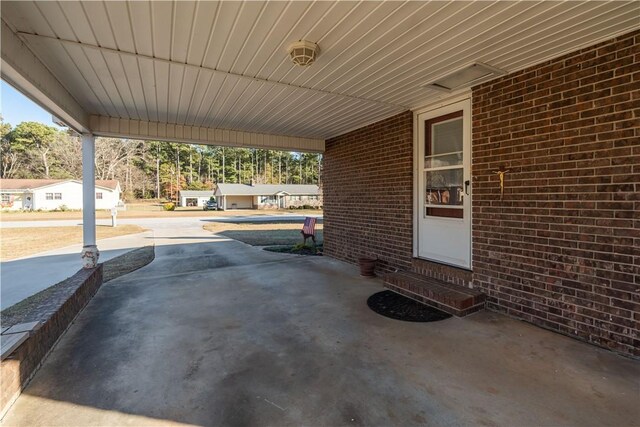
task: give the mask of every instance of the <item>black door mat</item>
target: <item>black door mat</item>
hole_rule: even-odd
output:
[[[374,311],[379,314],[393,319],[412,322],[430,322],[443,320],[452,317],[451,315],[391,291],[388,290],[379,292],[370,296],[367,301],[367,305]]]

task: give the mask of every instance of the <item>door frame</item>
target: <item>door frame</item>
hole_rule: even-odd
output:
[[[437,263],[444,264],[439,261],[419,257],[419,221],[418,217],[422,212],[422,208],[420,205],[420,200],[419,177],[422,172],[419,154],[419,115],[457,103],[464,101],[468,101],[468,112],[465,107],[465,114],[469,114],[468,122],[469,124],[468,129],[463,129],[464,132],[468,132],[469,140],[469,159],[470,179],[471,183],[470,188],[470,198],[473,194],[472,153],[472,95],[471,91],[466,91],[444,99],[441,98],[434,102],[418,109],[413,110],[413,215],[413,258],[418,258]],[[473,266],[472,203],[472,198],[469,209],[469,243],[470,247],[469,262],[469,271]],[[463,267],[451,265],[451,267],[467,270]]]

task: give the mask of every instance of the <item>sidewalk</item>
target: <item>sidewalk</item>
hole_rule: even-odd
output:
[[[5,309],[40,291],[49,287],[71,276],[82,267],[80,255],[83,244],[76,244],[66,247],[44,252],[26,257],[0,263],[0,308]],[[152,230],[141,233],[99,240],[98,245],[100,252],[100,262],[106,261],[129,251],[151,243],[153,236]]]

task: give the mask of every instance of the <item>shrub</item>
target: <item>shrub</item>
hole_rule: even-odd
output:
[[[134,192],[130,190],[129,190],[122,192],[121,197],[122,200],[126,202],[135,202],[136,200],[136,196]]]
[[[170,202],[163,204],[163,209],[166,211],[175,211],[175,204],[171,202]]]
[[[304,243],[297,243],[299,244],[295,244],[291,249],[293,251],[298,252],[305,249],[309,249],[313,248],[312,246],[308,246]]]
[[[304,205],[303,205],[301,209],[313,209],[313,206],[306,204]]]

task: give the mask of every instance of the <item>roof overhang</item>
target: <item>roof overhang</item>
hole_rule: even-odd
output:
[[[300,151],[324,151],[324,140],[447,96],[424,85],[469,64],[480,63],[511,73],[640,28],[640,1],[593,2],[438,2],[269,2],[33,1],[2,1],[2,78],[79,132],[93,132],[97,135]],[[321,53],[312,65],[300,68],[291,63],[286,47],[293,41],[304,39],[318,44]]]
[[[3,18],[1,23],[0,74],[2,78],[36,103],[44,108],[79,133],[89,132],[89,115],[85,110],[40,60],[6,23]]]
[[[28,193],[33,192],[33,189],[0,189],[0,192],[3,193]]]

